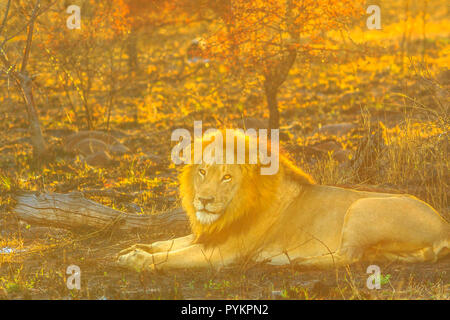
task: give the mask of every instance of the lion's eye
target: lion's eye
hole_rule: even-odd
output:
[[[199,173],[201,176],[205,176],[206,172],[205,170],[201,169],[199,169]]]
[[[231,175],[227,174],[223,176],[222,181],[230,181],[231,179]]]

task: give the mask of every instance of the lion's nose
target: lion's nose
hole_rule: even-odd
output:
[[[205,206],[209,203],[215,202],[214,201],[214,197],[199,197],[198,200]]]

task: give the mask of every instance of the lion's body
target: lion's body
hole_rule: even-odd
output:
[[[137,245],[120,253],[119,264],[139,269],[167,268],[218,267],[249,260],[281,265],[292,263],[308,267],[328,267],[356,262],[362,260],[378,260],[383,259],[407,262],[434,261],[450,252],[450,226],[431,206],[409,195],[366,192],[333,187],[316,185],[311,178],[281,155],[279,172],[271,176],[259,175],[259,165],[187,165],[180,180],[183,205],[190,219],[193,232],[191,236],[145,245]]]
[[[379,260],[383,259],[409,261],[433,260],[445,254],[445,247],[450,248],[450,227],[435,210],[425,203],[411,196],[365,192],[326,186],[309,185],[300,187],[300,194],[278,218],[274,228],[269,228],[265,233],[267,240],[265,244],[266,252],[286,252],[268,261],[274,264],[285,264],[293,261],[299,264],[315,266],[327,266],[336,263],[350,263],[362,259]],[[269,257],[262,255],[263,259]]]

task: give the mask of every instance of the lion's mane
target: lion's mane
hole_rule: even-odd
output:
[[[196,242],[213,245],[222,242],[232,235],[236,235],[246,230],[262,212],[270,208],[278,191],[282,186],[282,182],[287,176],[301,184],[314,184],[314,180],[300,169],[297,167],[285,156],[280,151],[279,160],[279,169],[277,173],[273,175],[261,175],[260,170],[261,164],[247,164],[240,164],[243,177],[242,182],[239,186],[236,194],[227,207],[219,219],[210,225],[201,224],[196,217],[196,211],[193,205],[194,195],[194,175],[197,171],[198,165],[193,164],[185,165],[179,178],[180,182],[180,192],[183,207],[189,218],[192,230],[196,238]],[[242,138],[246,139],[246,150],[248,151],[248,144],[249,140],[247,136],[242,135],[238,132],[238,138]],[[226,135],[223,131],[224,148],[223,152],[225,153]],[[203,142],[203,149],[209,142]]]

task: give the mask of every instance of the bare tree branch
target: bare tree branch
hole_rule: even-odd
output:
[[[51,3],[46,7],[36,13],[36,16],[34,20],[32,19],[31,19],[25,24],[16,32],[12,35],[8,36],[5,36],[3,41],[1,42],[0,46],[0,50],[2,49],[7,42],[13,39],[19,35],[25,30],[27,29],[32,22],[36,21],[38,17],[49,10],[58,0],[55,0],[55,1]],[[1,36],[1,31],[0,34]],[[8,0],[10,1],[12,0]]]
[[[29,121],[29,127],[32,145],[33,145],[33,153],[37,159],[41,159],[46,154],[47,148],[42,132],[33,95],[32,86],[32,79],[25,70],[28,62],[31,48],[33,29],[34,31],[34,23],[38,15],[40,4],[40,0],[37,0],[36,4],[34,7],[29,23],[27,41],[22,60],[21,70],[17,72],[15,65],[11,65],[5,52],[1,46],[0,49],[0,60],[4,65],[7,75],[13,78],[24,99]]]
[[[30,23],[28,28],[28,32],[26,45],[22,62],[21,69],[21,73],[24,73],[26,69],[27,64],[29,57],[29,55],[31,48],[32,39],[34,27],[34,23],[37,17],[37,14],[40,7],[40,0],[37,0],[36,4],[32,13],[32,15],[30,19]]]
[[[2,23],[0,27],[0,35],[1,35],[6,24],[9,12],[11,1],[12,0],[8,0],[8,2],[6,6],[6,9],[4,17]]]

